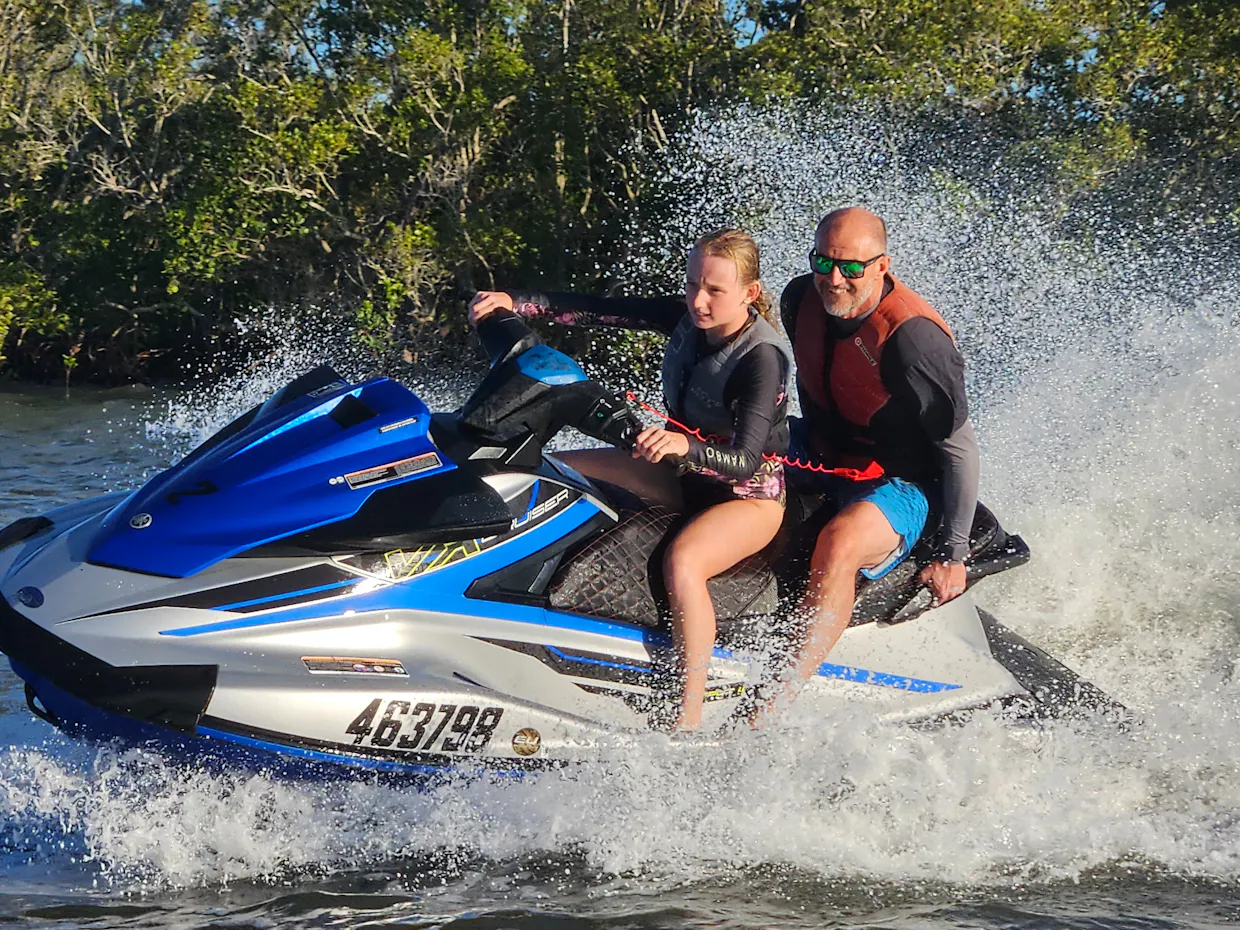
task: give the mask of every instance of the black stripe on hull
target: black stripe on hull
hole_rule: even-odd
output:
[[[287,597],[238,607],[226,607],[227,612],[246,614],[282,608],[347,596],[354,591],[363,579],[358,578],[355,584],[344,585],[326,590],[308,591],[304,593],[295,593]]]
[[[192,733],[212,696],[217,681],[218,665],[113,666],[69,643],[25,617],[0,598],[0,650],[12,660],[24,665],[64,692],[101,710],[184,733]]]
[[[605,682],[613,682],[630,685],[650,686],[658,679],[667,677],[667,673],[659,670],[650,662],[626,657],[548,646],[539,644],[475,637],[480,641],[516,652],[534,657],[561,675]]]
[[[627,657],[539,644],[475,637],[480,641],[533,657],[563,676],[599,683],[594,685],[575,680],[578,687],[589,693],[625,698],[644,697],[669,689],[675,680],[671,670],[656,663]],[[707,702],[734,699],[746,693],[749,688],[745,682],[725,681],[715,678],[708,686],[705,696]],[[629,687],[608,687],[622,684]]]

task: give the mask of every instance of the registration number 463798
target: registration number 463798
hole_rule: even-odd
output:
[[[503,715],[503,708],[398,700],[390,700],[380,716],[383,700],[375,697],[346,728],[346,734],[353,736],[353,744],[410,751],[434,751],[454,753],[477,753],[486,749]]]

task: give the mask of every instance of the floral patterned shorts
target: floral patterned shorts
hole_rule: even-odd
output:
[[[744,482],[732,483],[714,471],[707,469],[695,469],[682,473],[681,484],[685,499],[687,512],[697,512],[732,499],[761,500],[776,500],[783,506],[786,502],[786,487],[783,463],[777,460],[764,460],[752,477]]]

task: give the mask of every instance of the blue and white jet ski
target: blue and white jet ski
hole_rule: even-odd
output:
[[[383,377],[351,385],[324,366],[299,378],[134,492],[117,492],[16,521],[0,532],[0,647],[22,679],[31,711],[74,737],[154,743],[194,759],[286,770],[372,770],[415,773],[468,769],[514,770],[583,759],[614,735],[642,731],[667,703],[674,679],[659,568],[662,542],[681,517],[581,477],[542,448],[565,425],[623,447],[641,427],[629,409],[509,314],[495,314],[479,328],[493,368],[459,412],[434,414],[406,387]],[[1104,695],[975,606],[968,595],[931,610],[913,558],[880,581],[863,584],[852,625],[798,699],[825,714],[869,712],[892,721],[928,721],[998,704],[1035,717],[1108,703]],[[710,582],[721,626],[710,678],[706,726],[724,723],[751,694],[753,646],[778,643],[785,606],[797,599],[800,502],[794,502],[782,541]],[[1028,561],[1030,550],[979,505],[968,572],[969,583]]]

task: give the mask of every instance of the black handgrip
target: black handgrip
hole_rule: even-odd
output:
[[[541,343],[541,339],[532,331],[518,315],[508,310],[496,310],[489,313],[478,322],[476,329],[478,337],[488,355],[492,369]]]
[[[642,429],[641,422],[627,405],[618,397],[606,392],[595,382],[585,382],[581,390],[596,394],[584,415],[571,424],[585,434],[627,451],[632,450],[635,439]]]

